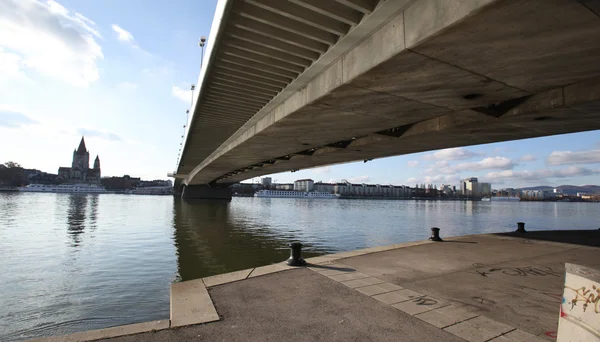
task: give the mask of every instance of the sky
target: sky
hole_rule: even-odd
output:
[[[74,150],[83,134],[92,159],[100,155],[103,176],[118,176],[126,174],[147,179],[165,179],[167,173],[174,170],[191,96],[190,85],[196,83],[199,75],[201,50],[198,46],[200,36],[208,36],[217,0],[193,0],[163,1],[129,0],[77,1],[0,0],[0,162],[15,161],[26,167],[56,173],[59,166],[70,166]],[[422,183],[458,185],[459,179],[473,176],[492,183],[493,188],[535,185],[600,184],[600,131],[581,133],[451,149],[345,164],[271,175],[278,182],[290,182],[303,178],[331,182],[343,179],[350,181],[413,186]]]

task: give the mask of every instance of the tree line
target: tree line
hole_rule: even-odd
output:
[[[18,163],[13,161],[9,161],[2,164],[0,164],[0,186],[12,186],[10,187],[28,185],[28,179],[23,167]]]

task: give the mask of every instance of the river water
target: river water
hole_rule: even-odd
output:
[[[272,199],[266,198],[235,198],[229,203],[199,201],[187,202],[168,196],[38,194],[34,193],[0,193],[0,341],[11,341],[169,318],[169,288],[171,283],[278,262],[289,257],[288,243],[295,240],[303,242],[306,257],[381,245],[427,239],[432,226],[441,227],[441,237],[515,230],[517,221],[524,221],[528,230],[555,229],[598,229],[599,203],[579,203],[422,201]]]

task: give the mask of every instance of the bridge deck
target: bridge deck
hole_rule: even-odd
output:
[[[289,2],[266,0],[234,1],[220,31],[223,37],[215,43],[214,61],[206,69],[178,172],[186,184],[231,183],[270,173],[444,148],[600,129],[600,39],[600,16],[587,3],[569,0],[407,1],[328,1],[296,0]],[[308,11],[317,11],[324,22],[305,27]],[[370,9],[341,11],[349,3],[378,4]],[[282,63],[287,74],[274,76],[258,67],[280,68]],[[340,18],[321,7],[334,6],[348,17]],[[231,49],[237,50],[235,70],[220,64],[230,64]],[[246,39],[258,39],[249,46],[237,37],[242,29]],[[274,41],[294,46],[284,49],[275,46]],[[323,48],[310,50],[307,39]],[[255,71],[251,78],[242,75],[251,70]],[[238,119],[229,123],[231,114]],[[335,25],[345,29],[334,30]]]

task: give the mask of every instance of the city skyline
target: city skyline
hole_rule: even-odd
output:
[[[54,173],[57,168],[69,162],[73,141],[84,135],[97,154],[102,155],[102,173],[107,176],[136,175],[146,179],[161,179],[173,171],[191,97],[190,86],[198,81],[201,51],[197,44],[200,36],[208,36],[217,0],[199,2],[190,0],[172,4],[134,0],[126,2],[109,0],[99,3],[70,0],[58,1],[23,0],[3,2],[0,6],[0,141],[2,162],[15,161],[26,167]],[[417,183],[457,184],[460,178],[473,177],[503,187],[518,187],[525,185],[598,184],[600,179],[600,131],[588,132],[434,151],[310,169],[270,175],[275,179],[285,183],[302,177],[325,181],[346,179],[350,181],[413,186]]]

